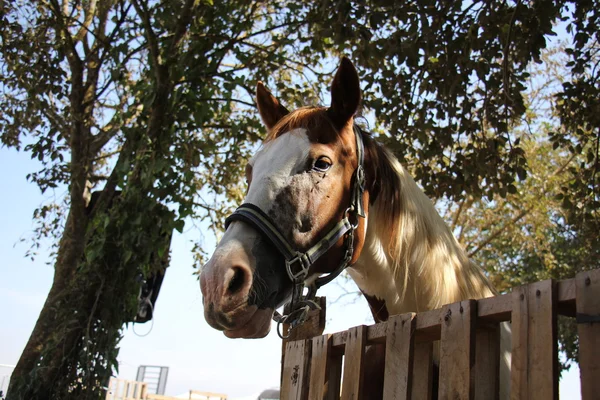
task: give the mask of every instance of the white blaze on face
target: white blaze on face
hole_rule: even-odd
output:
[[[254,204],[266,212],[270,209],[277,194],[288,185],[291,178],[305,163],[310,149],[310,141],[304,129],[296,129],[282,135],[266,144],[255,154],[251,161],[253,173],[252,180],[245,202]],[[245,249],[251,248],[251,244],[258,236],[257,232],[248,225],[234,222],[227,230],[214,253],[213,257],[227,257],[233,254],[244,254]],[[254,267],[254,261],[248,264]]]
[[[290,178],[300,169],[304,166],[310,150],[310,141],[304,129],[296,129],[278,137],[261,148],[251,160],[252,168],[252,181],[246,198],[246,202],[254,204],[266,212],[272,205],[276,195],[283,188],[288,186]]]

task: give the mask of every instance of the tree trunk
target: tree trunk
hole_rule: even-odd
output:
[[[81,221],[77,224],[73,223],[73,209],[71,209],[66,225],[64,235],[60,242],[58,255],[56,260],[54,278],[52,286],[29,339],[11,376],[7,399],[12,400],[43,398],[48,398],[47,393],[34,394],[29,391],[34,387],[32,380],[36,380],[35,387],[50,387],[49,382],[40,382],[44,377],[53,376],[52,370],[42,375],[32,376],[32,372],[39,361],[41,355],[44,351],[48,336],[54,332],[54,328],[61,322],[57,320],[56,308],[59,307],[59,303],[70,283],[77,266],[78,261],[82,259],[85,239],[85,235],[80,235],[82,226]],[[83,214],[84,223],[86,218]]]

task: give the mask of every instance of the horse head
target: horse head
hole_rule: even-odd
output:
[[[363,153],[361,133],[355,132],[354,120],[361,98],[358,75],[352,63],[344,57],[331,84],[331,105],[327,107],[306,107],[290,112],[259,82],[255,90],[259,113],[268,133],[261,147],[248,163],[246,169],[248,188],[244,204],[226,221],[227,228],[213,255],[203,268],[200,279],[206,320],[213,327],[222,331],[230,338],[256,338],[266,336],[270,330],[270,322],[276,309],[287,301],[299,302],[304,285],[314,288],[331,279],[346,266],[356,261],[364,243],[369,194],[364,188]]]

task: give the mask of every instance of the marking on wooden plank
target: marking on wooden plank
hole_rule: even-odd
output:
[[[361,398],[361,391],[363,384],[363,373],[365,346],[367,335],[367,326],[363,325],[351,328],[348,332],[345,349],[345,355],[343,376],[341,400],[356,400]]]
[[[579,361],[581,385],[581,394],[583,400],[597,399],[600,394],[600,270],[580,272],[576,277],[576,308],[578,324],[579,346]]]
[[[469,399],[473,397],[473,390],[472,367],[474,363],[474,332],[477,304],[475,300],[468,300],[451,304],[444,307],[445,312],[441,330],[439,389],[439,399]]]
[[[556,286],[552,280],[546,280],[517,288],[513,290],[512,334],[511,391],[511,399],[558,399],[558,355],[556,327],[556,315],[557,295]]]
[[[384,383],[384,399],[410,399],[411,386],[412,380],[412,369],[414,349],[414,335],[416,323],[414,313],[392,316],[388,321],[387,325],[388,333],[387,331],[385,362]]]

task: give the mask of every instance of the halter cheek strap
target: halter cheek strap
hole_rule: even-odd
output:
[[[330,282],[342,272],[349,264],[352,258],[354,247],[354,232],[359,223],[359,218],[365,218],[363,199],[365,188],[364,157],[364,146],[360,130],[354,126],[355,133],[358,165],[353,176],[350,206],[346,209],[344,218],[335,225],[331,230],[306,252],[301,252],[295,249],[293,245],[289,243],[271,218],[256,205],[249,203],[244,203],[225,220],[225,229],[234,221],[242,221],[249,224],[264,234],[285,258],[286,270],[288,277],[294,285],[288,314],[283,316],[276,311],[273,318],[278,322],[278,334],[283,338],[280,328],[280,324],[287,323],[293,328],[303,323],[307,316],[309,310],[320,308],[314,300],[318,288]],[[339,266],[333,271],[316,279],[312,284],[308,285],[308,293],[304,297],[303,292],[310,268],[314,263],[338,242],[344,236],[345,255]]]

